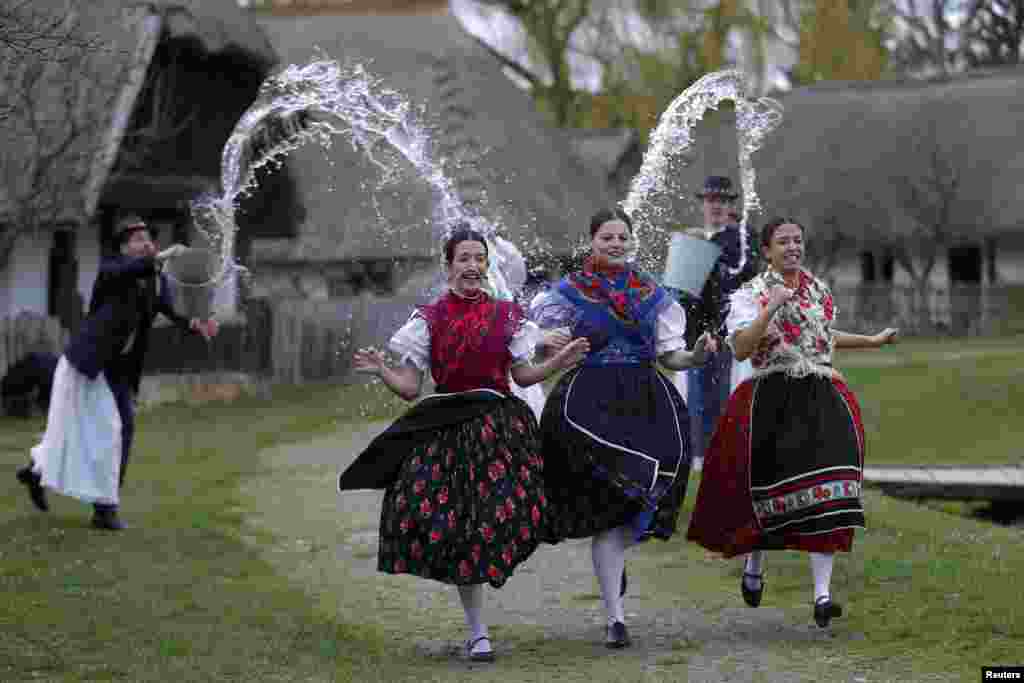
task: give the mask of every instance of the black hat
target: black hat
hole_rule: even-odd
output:
[[[130,235],[136,231],[145,229],[148,230],[146,222],[137,214],[129,214],[120,218],[115,225],[114,232],[114,239],[116,244],[122,244],[129,239]]]
[[[703,191],[696,194],[697,199],[702,199],[708,196],[719,196],[731,200],[737,199],[739,195],[732,191],[732,182],[730,178],[723,176],[708,176],[705,181]]]

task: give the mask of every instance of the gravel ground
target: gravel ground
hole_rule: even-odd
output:
[[[589,541],[574,541],[554,547],[542,546],[501,590],[487,590],[486,611],[499,660],[490,674],[474,668],[473,680],[503,680],[548,680],[550,672],[563,680],[780,681],[819,681],[826,670],[829,680],[861,682],[875,680],[838,656],[842,639],[864,638],[860,635],[815,628],[810,621],[799,623],[780,609],[764,606],[756,610],[745,608],[738,595],[700,597],[686,594],[686,567],[675,564],[680,590],[659,590],[651,578],[672,565],[656,549],[634,548],[627,557],[631,571],[626,610],[634,647],[613,653],[602,647],[604,617],[592,571]],[[345,425],[336,434],[309,442],[261,452],[267,474],[251,482],[246,491],[253,527],[271,532],[279,543],[271,547],[255,533],[252,541],[267,549],[267,557],[307,587],[310,598],[345,622],[371,623],[397,642],[396,658],[407,658],[411,670],[419,657],[442,679],[456,680],[471,669],[461,656],[462,614],[454,589],[414,577],[393,577],[375,572],[380,492],[336,493],[336,476],[385,424]],[[554,670],[564,661],[572,661],[571,673]]]

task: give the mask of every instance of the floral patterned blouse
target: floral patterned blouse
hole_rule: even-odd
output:
[[[830,290],[826,283],[801,268],[796,294],[776,312],[750,359],[756,376],[779,371],[798,377],[814,374],[835,376],[831,366],[835,341],[833,327],[837,310]],[[774,286],[785,284],[781,274],[770,268],[745,284],[731,296],[726,324],[729,344],[735,351],[735,335],[751,325],[769,301],[769,292]]]

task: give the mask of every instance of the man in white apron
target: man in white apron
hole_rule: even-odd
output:
[[[41,442],[31,452],[31,463],[17,472],[17,479],[27,487],[32,501],[40,510],[48,510],[45,487],[94,505],[93,527],[117,531],[124,526],[118,515],[119,489],[123,483],[134,432],[134,398],[137,394],[151,327],[157,313],[162,313],[181,328],[211,338],[217,334],[217,321],[188,320],[174,312],[168,286],[160,266],[186,249],[178,244],[158,253],[149,229],[139,216],[128,216],[119,221],[114,232],[119,254],[101,262],[90,302],[89,314],[59,360],[54,377],[46,431]]]

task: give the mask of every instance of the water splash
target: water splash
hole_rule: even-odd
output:
[[[640,169],[622,206],[633,219],[635,227],[634,253],[630,256],[642,267],[651,272],[661,272],[668,237],[666,225],[672,222],[669,186],[674,161],[687,165],[692,162],[693,130],[709,110],[717,110],[722,101],[729,100],[735,104],[738,157],[743,195],[743,208],[741,224],[741,259],[732,274],[739,273],[746,265],[748,222],[751,213],[762,209],[756,190],[756,175],[751,157],[762,145],[765,138],[782,121],[782,104],[770,98],[748,99],[750,89],[742,73],[737,70],[725,70],[705,75],[676,97],[661,116],[651,138]],[[643,239],[639,239],[642,230],[649,232]]]
[[[328,149],[336,138],[345,139],[380,171],[380,187],[399,180],[408,163],[435,194],[435,210],[432,219],[439,245],[454,225],[465,224],[494,240],[498,225],[467,209],[440,163],[431,157],[428,132],[407,99],[371,75],[362,65],[343,67],[337,61],[323,58],[304,65],[292,65],[263,82],[256,100],[242,116],[228,140],[222,154],[221,195],[203,197],[191,204],[194,221],[206,240],[220,253],[221,267],[213,281],[222,280],[237,269],[233,255],[236,231],[235,212],[238,199],[255,187],[257,170],[267,165],[278,166],[290,152],[312,141]],[[511,298],[513,294],[495,258],[489,276],[495,294]]]

